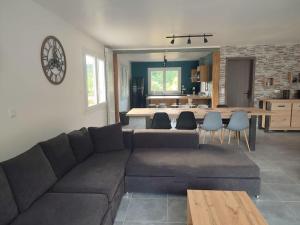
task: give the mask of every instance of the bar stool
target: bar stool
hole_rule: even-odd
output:
[[[212,142],[214,141],[214,136],[215,132],[221,130],[220,137],[219,136],[221,144],[223,143],[223,127],[221,115],[219,112],[209,112],[205,115],[204,119],[203,124],[201,127],[201,129],[205,131],[204,137],[203,140],[203,144],[205,143],[206,133],[206,131],[210,131]]]
[[[157,108],[157,105],[155,104],[150,104],[149,103],[148,108]]]
[[[158,106],[158,108],[167,108],[167,107],[166,103],[160,103]]]
[[[248,114],[245,112],[240,111],[238,112],[234,112],[231,117],[228,125],[227,128],[229,131],[229,137],[228,144],[230,144],[231,135],[231,131],[233,131],[237,132],[237,134],[238,146],[240,143],[240,132],[243,131],[244,136],[247,146],[249,152],[251,151],[249,146],[248,137],[247,139],[246,129],[249,128],[249,121]]]
[[[171,122],[167,113],[163,112],[156,112],[153,117],[151,127],[153,129],[169,129],[173,128],[171,126]]]
[[[197,125],[195,117],[193,112],[188,111],[185,111],[181,112],[177,120],[176,127],[176,129],[185,130],[193,130],[197,128]]]

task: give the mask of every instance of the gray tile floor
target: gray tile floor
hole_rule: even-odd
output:
[[[279,132],[265,133],[258,130],[257,141],[257,149],[255,152],[247,153],[251,159],[255,161],[259,166],[261,170],[262,186],[261,198],[258,200],[254,200],[257,206],[271,225],[300,225],[300,133],[296,132]],[[123,198],[116,218],[115,225],[181,225],[186,223],[186,196],[162,195],[134,193],[128,193]],[[143,128],[144,124],[143,120],[131,120],[128,127],[137,128]],[[239,151],[247,151],[244,145],[239,148],[235,145],[232,146]]]

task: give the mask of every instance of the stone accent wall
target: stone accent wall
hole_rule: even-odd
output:
[[[255,103],[257,106],[258,99],[263,98],[275,97],[279,97],[279,93],[275,93],[275,90],[281,90],[286,89],[295,90],[300,89],[300,84],[289,84],[288,79],[288,72],[300,72],[300,44],[293,44],[288,45],[266,45],[244,46],[227,46],[221,47],[220,52],[221,59],[220,66],[220,103],[223,104],[225,103],[225,80],[226,62],[226,58],[231,57],[256,57],[255,74],[255,82],[254,93]],[[265,86],[265,80],[270,77],[274,78],[274,86],[268,87]]]

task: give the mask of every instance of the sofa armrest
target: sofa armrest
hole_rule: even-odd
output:
[[[142,129],[140,130],[135,130],[133,140],[134,148],[198,148],[199,144],[199,135],[197,131],[193,130],[192,131],[188,130],[169,130],[147,129]]]
[[[122,129],[123,135],[123,139],[124,147],[129,150],[132,151],[133,147],[133,133],[134,133],[132,129]]]

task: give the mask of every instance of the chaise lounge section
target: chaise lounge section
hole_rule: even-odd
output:
[[[253,195],[259,195],[260,191],[260,174],[259,167],[241,151],[233,151],[231,148],[217,145],[199,145],[199,140],[198,133],[194,131],[175,131],[169,132],[161,130],[140,130],[134,132],[134,150],[128,162],[126,169],[125,185],[127,192],[156,192],[185,194],[187,189],[240,190],[244,190]]]

